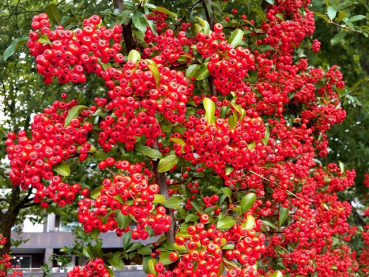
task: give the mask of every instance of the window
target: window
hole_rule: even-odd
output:
[[[11,261],[11,263],[13,266],[17,266],[21,268],[23,268],[30,269],[32,264],[32,256],[30,255],[15,255]]]

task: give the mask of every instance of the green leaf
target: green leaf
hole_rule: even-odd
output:
[[[167,8],[161,7],[157,7],[156,10],[160,12],[164,13],[172,17],[176,18],[177,16],[177,14],[166,9]]]
[[[259,9],[255,8],[252,8],[252,12],[253,10],[256,14],[257,13],[261,20],[266,21],[266,17],[264,13],[264,12]]]
[[[174,209],[179,209],[180,207],[181,202],[182,204],[182,198],[178,196],[173,196],[171,197],[164,202],[163,205],[164,206],[167,208]]]
[[[210,74],[210,73],[207,66],[208,63],[206,62],[207,63],[203,63],[197,71],[196,69],[195,77],[197,81],[203,80],[207,78]]]
[[[230,127],[230,129],[234,130],[237,124],[238,119],[236,114],[235,113],[234,111],[231,116],[228,119],[228,123]]]
[[[244,227],[248,230],[255,228],[255,219],[252,215],[248,215],[246,221],[241,225]]]
[[[138,242],[134,242],[130,244],[126,250],[126,252],[131,252],[135,250],[140,248],[141,246],[142,248],[142,243]]]
[[[325,15],[321,13],[317,12],[314,12],[315,15],[321,18],[327,22],[329,22],[329,18]]]
[[[155,194],[154,197],[153,203],[156,203],[163,204],[165,201],[166,200],[164,196],[160,194]]]
[[[139,52],[136,50],[131,50],[128,55],[128,60],[133,62],[136,63],[141,60],[141,56]]]
[[[276,271],[271,275],[269,276],[274,277],[283,277],[283,274],[278,270]]]
[[[235,249],[235,246],[231,244],[227,244],[223,246],[222,249],[223,250],[231,250]]]
[[[241,29],[237,29],[233,31],[228,41],[233,47],[234,48],[236,48],[242,41],[244,33]]]
[[[330,5],[327,9],[327,14],[330,20],[333,20],[336,16],[337,12],[336,9],[331,6]]]
[[[144,14],[142,12],[138,11],[133,11],[132,22],[135,27],[140,31],[143,33],[145,33],[147,28],[148,23],[146,18]]]
[[[205,118],[206,118],[208,123],[210,124],[214,124],[215,122],[215,104],[212,100],[208,98],[204,98],[203,103],[205,110]]]
[[[196,211],[200,213],[201,211],[200,206],[198,205],[199,204],[193,201],[190,202],[190,203]]]
[[[352,17],[348,20],[351,22],[359,21],[365,19],[363,18],[367,18],[363,15],[357,15]]]
[[[90,246],[87,246],[83,248],[83,255],[89,259],[95,258],[93,256],[92,250]]]
[[[131,218],[127,215],[123,215],[121,211],[119,209],[118,211],[117,222],[118,228],[123,229],[127,227],[128,227],[131,222]]]
[[[72,119],[73,119],[79,116],[80,112],[84,110],[88,109],[88,107],[83,105],[78,105],[74,106],[70,109],[66,118],[65,121],[64,125],[65,127],[69,125]]]
[[[38,38],[38,42],[43,43],[41,44],[46,44],[50,45],[52,44],[48,36],[46,35],[41,35],[39,39]]]
[[[48,16],[50,20],[54,23],[58,25],[61,25],[61,15],[59,11],[57,6],[54,4],[50,4],[45,8],[45,12]]]
[[[269,140],[270,136],[270,131],[267,125],[266,127],[265,134],[263,139],[261,139],[261,140],[265,146],[268,145]]]
[[[342,173],[344,173],[345,167],[344,162],[343,164],[340,160],[339,162],[339,166],[341,174]]]
[[[266,0],[266,2],[272,5],[274,5],[274,0]]]
[[[114,267],[114,268],[118,270],[122,270],[123,269],[125,265],[121,257],[120,258],[121,252],[119,251],[115,253],[114,254],[112,258],[108,260],[109,264]]]
[[[157,260],[155,259],[150,259],[148,262],[148,266],[150,273],[155,274],[156,274],[155,267],[156,262],[157,264]]]
[[[190,214],[186,216],[185,220],[186,224],[188,222],[194,222],[198,220],[199,218],[199,216],[194,214]]]
[[[126,233],[123,236],[123,249],[125,249],[125,251],[128,247],[132,239],[131,237],[132,231],[130,231]]]
[[[198,64],[194,64],[190,66],[189,66],[186,71],[186,77],[190,78],[194,76],[195,76],[195,75],[197,71],[200,67],[200,65]]]
[[[282,207],[281,209],[280,207],[279,216],[279,227],[281,227],[287,218],[289,214],[289,210],[288,208]]]
[[[100,159],[102,160],[106,160],[109,156],[106,152],[99,150],[100,151],[96,151],[94,154],[95,157]]]
[[[250,150],[255,149],[256,145],[255,141],[252,142],[247,144],[247,148]]]
[[[229,166],[226,166],[225,173],[226,175],[230,175],[234,170],[234,168]]]
[[[331,39],[331,41],[330,41],[332,46],[337,44],[338,43],[346,36],[347,32],[343,30],[339,32],[336,36]]]
[[[159,87],[160,81],[160,73],[158,69],[157,65],[154,61],[150,61],[150,65],[148,66],[149,68],[153,74],[156,84],[157,87]]]
[[[90,196],[92,199],[96,199],[100,194],[101,190],[103,187],[104,186],[100,186],[94,189],[94,190],[90,192]]]
[[[232,195],[232,190],[230,188],[226,187],[223,188],[223,192],[230,200]]]
[[[135,146],[135,149],[139,152],[153,159],[159,159],[163,158],[163,157],[162,153],[158,150],[151,148],[147,146],[137,145],[139,146]]]
[[[30,39],[27,37],[23,37],[15,39],[14,39],[8,47],[4,52],[3,57],[4,61],[6,61],[9,57],[13,55],[17,49],[18,49],[28,41]]]
[[[255,193],[250,193],[246,195],[245,195],[242,200],[240,205],[241,213],[242,214],[246,212],[252,207],[256,200],[256,198],[257,198]]]
[[[263,225],[270,227],[274,229],[278,229],[274,224],[268,221],[264,220],[263,221]]]
[[[148,255],[152,253],[152,251],[149,247],[145,246],[143,247],[139,249],[138,248],[138,252],[137,250],[138,254],[143,255]]]
[[[208,22],[199,17],[197,17],[198,20],[202,26],[204,30],[204,34],[209,34],[210,32],[210,26]]]
[[[168,251],[164,251],[160,253],[159,258],[159,262],[163,263],[164,265],[168,265],[174,262],[169,259],[170,252]]]
[[[218,221],[217,226],[218,229],[228,229],[232,227],[232,226],[236,224],[236,220],[233,217],[229,216],[225,216],[227,217],[223,217]]]
[[[109,275],[109,277],[115,277],[115,273],[114,272],[109,266],[105,265],[105,267],[108,271]]]
[[[158,172],[162,173],[165,172],[166,172],[172,169],[174,165],[176,165],[179,160],[179,158],[175,155],[169,155],[160,160],[158,167]]]
[[[170,138],[170,140],[176,143],[178,143],[183,146],[187,144],[181,139],[177,138]]]
[[[70,169],[69,165],[64,162],[62,162],[62,163],[54,167],[53,166],[53,171],[57,172],[60,175],[66,177],[64,176],[69,176],[70,174]]]
[[[143,269],[146,274],[149,274],[150,272],[148,265],[149,260],[153,257],[149,256],[144,256],[143,259],[142,266],[143,264]]]

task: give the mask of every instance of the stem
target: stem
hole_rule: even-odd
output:
[[[166,178],[165,173],[159,173],[158,170],[158,166],[159,162],[160,161],[157,160],[153,161],[153,170],[155,175],[156,181],[159,186],[160,190],[160,193],[167,199],[169,198],[168,187],[167,183],[166,182]],[[170,228],[166,234],[167,239],[172,243],[175,243],[175,224],[174,215],[172,209],[167,208],[167,213],[171,218],[171,224]]]
[[[123,11],[123,6],[124,0],[114,0],[113,2],[115,10],[116,9],[120,9],[118,10]]]
[[[127,54],[132,50],[136,48],[136,44],[134,40],[132,32],[132,26],[131,28],[132,23],[131,20],[125,24],[122,25],[123,29],[123,37],[125,44],[127,52]],[[114,8],[117,9],[122,12],[124,9],[124,0],[113,0]]]

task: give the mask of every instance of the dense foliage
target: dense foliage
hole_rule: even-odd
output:
[[[328,157],[328,131],[335,125],[343,122],[346,114],[339,100],[347,101],[346,105],[357,104],[351,94],[365,81],[348,90],[337,66],[318,67],[327,62],[327,55],[315,57],[322,45],[320,41],[312,38],[316,24],[308,1],[268,1],[261,6],[257,3],[248,3],[243,10],[233,3],[212,1],[180,2],[176,13],[169,11],[176,9],[145,2],[115,2],[115,11],[107,10],[81,21],[66,17],[62,18],[56,5],[47,5],[46,12],[33,16],[29,37],[14,41],[4,53],[5,60],[12,55],[19,43],[26,43],[45,84],[55,86],[62,98],[33,117],[22,131],[8,133],[5,143],[11,169],[9,175],[14,193],[29,192],[20,202],[25,208],[38,203],[42,208],[78,204],[78,219],[87,233],[96,238],[100,232],[114,231],[124,237],[122,251],[105,255],[90,245],[85,247],[83,253],[91,260],[85,267],[73,269],[68,275],[95,274],[107,276],[113,273],[104,263],[119,269],[132,260],[142,263],[149,276],[265,276],[365,276],[368,262],[366,249],[357,254],[349,248],[352,237],[361,232],[365,224],[359,213],[353,223],[350,218],[352,206],[349,202],[356,173],[345,168],[343,163],[333,163],[338,157]],[[327,7],[327,15],[316,13],[324,20],[342,30],[331,39],[334,46],[341,42],[348,32],[367,34],[367,29],[352,24],[366,18],[337,10],[346,8],[335,5]],[[157,243],[145,245],[130,240],[145,240],[150,236],[157,236]],[[88,175],[98,172],[98,182],[81,178],[81,169]],[[357,197],[368,188],[365,181],[358,189]],[[76,99],[72,83],[83,95]],[[362,73],[355,67],[352,80]],[[363,242],[367,245],[367,233],[363,231]]]

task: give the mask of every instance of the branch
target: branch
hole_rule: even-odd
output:
[[[114,8],[119,10],[122,11],[123,11],[123,5],[124,1],[122,0],[115,0],[113,1],[114,7]]]
[[[344,25],[341,25],[337,23],[330,20],[329,22],[328,20],[328,23],[338,27],[344,30],[360,34],[362,34],[362,31],[358,31],[354,29],[349,28]]]

